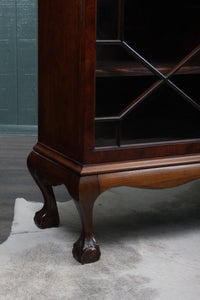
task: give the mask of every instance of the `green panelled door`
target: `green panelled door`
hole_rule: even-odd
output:
[[[11,128],[19,132],[19,128],[35,128],[37,123],[37,0],[0,0],[0,131]]]

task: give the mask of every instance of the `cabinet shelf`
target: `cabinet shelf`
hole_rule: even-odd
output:
[[[118,60],[105,60],[103,61],[97,61],[96,64],[96,77],[109,77],[132,76],[155,76],[152,72],[145,67],[146,66],[141,65],[135,61],[129,60],[120,61]],[[184,65],[181,69],[176,72],[176,75],[181,75],[200,74],[200,66],[197,62],[193,62],[190,64]],[[166,74],[176,65],[176,62],[158,62],[155,61],[151,64],[156,67],[161,73]]]

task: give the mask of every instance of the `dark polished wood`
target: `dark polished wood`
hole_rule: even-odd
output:
[[[82,232],[80,237],[74,245],[73,250],[73,255],[79,262],[83,263],[87,263],[94,262],[98,260],[100,256],[100,250],[99,246],[96,242],[93,232],[93,209],[94,203],[96,199],[100,193],[99,188],[99,184],[97,175],[88,176],[80,177],[79,188],[79,196],[78,200],[74,200],[81,218],[82,224]]]
[[[97,123],[95,96],[98,91],[95,84],[98,77],[103,80],[110,77],[139,77],[145,81],[147,77],[156,76],[155,84],[144,88],[135,101],[140,105],[142,101],[146,101],[146,90],[152,94],[159,87],[165,84],[171,88],[177,97],[181,96],[181,104],[187,102],[195,111],[196,116],[199,112],[199,104],[175,85],[172,78],[176,71],[180,78],[187,76],[199,76],[200,71],[198,58],[190,63],[190,58],[199,51],[193,43],[188,52],[182,51],[180,61],[172,64],[173,59],[167,57],[168,49],[163,49],[165,61],[155,60],[155,66],[146,60],[123,40],[122,45],[144,66],[136,68],[135,59],[131,65],[128,61],[120,60],[96,60],[96,27],[97,3],[92,0],[39,0],[38,4],[39,14],[39,28],[38,32],[39,44],[39,134],[38,141],[28,159],[28,167],[33,177],[44,197],[44,206],[35,216],[35,222],[41,228],[45,228],[59,225],[59,217],[52,186],[64,184],[72,197],[79,212],[82,224],[81,235],[73,247],[73,257],[82,264],[97,261],[100,256],[100,249],[94,237],[93,224],[93,207],[96,199],[103,192],[113,187],[120,186],[129,186],[145,188],[167,188],[177,186],[200,177],[200,137],[198,133],[193,136],[183,135],[183,139],[177,137],[170,139],[163,137],[153,139],[141,137],[141,142],[130,144],[120,143],[120,126],[118,126],[116,146],[106,146],[100,143],[100,147],[95,147],[95,120]],[[117,40],[100,40],[97,44],[119,44],[123,39],[124,22],[123,9],[123,1],[119,1],[120,12],[118,19]],[[124,104],[121,111],[124,116],[132,111],[135,102],[131,98],[129,103]],[[111,94],[109,101],[114,108],[117,101]],[[139,34],[135,38],[144,44]],[[157,56],[162,53],[154,46]],[[186,116],[183,121],[187,122],[187,110],[183,110]],[[110,118],[115,119],[117,114]],[[108,117],[103,115],[102,119]]]
[[[146,67],[139,64],[135,61],[134,60],[128,61],[99,61],[97,62],[96,75],[97,77],[128,76],[153,76],[152,72],[147,69]],[[178,75],[191,74],[199,74],[200,72],[200,67],[198,63],[196,64],[193,63],[192,65],[183,66],[176,74]],[[162,63],[158,62],[152,62],[152,66],[153,64],[157,69],[158,70],[164,74],[168,73],[173,68],[176,63],[174,62],[164,62]]]
[[[36,213],[34,219],[35,223],[39,228],[44,229],[44,228],[57,227],[59,226],[59,218],[57,206],[53,190],[51,184],[46,179],[40,171],[38,167],[36,169],[36,165],[34,162],[34,156],[30,155],[27,162],[29,169],[30,172],[36,183],[40,189],[43,195],[44,199],[44,205],[42,209]]]

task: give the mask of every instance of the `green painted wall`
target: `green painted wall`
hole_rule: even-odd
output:
[[[8,129],[16,127],[12,125],[37,125],[37,0],[0,0],[0,134],[2,128],[6,129],[6,123],[13,126],[7,126]]]

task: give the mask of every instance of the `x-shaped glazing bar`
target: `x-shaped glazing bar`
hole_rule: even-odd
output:
[[[116,116],[108,117],[100,117],[95,118],[95,121],[99,122],[116,121],[120,121],[132,111],[136,107],[143,101],[159,87],[164,83],[166,83],[196,109],[200,112],[200,105],[195,102],[192,98],[185,93],[172,82],[169,79],[186,63],[196,54],[197,54],[200,49],[200,44],[192,51],[171,70],[166,76],[160,72],[150,63],[146,60],[136,51],[131,47],[124,41],[114,40],[98,40],[97,43],[102,44],[110,44],[121,45],[133,56],[140,62],[144,65],[154,74],[160,78],[160,80],[153,84],[138,97],[132,101],[129,105]]]
[[[132,48],[125,42],[123,40],[122,44],[129,52],[131,54],[138,60],[142,63],[153,73],[158,76],[161,80],[156,82],[155,84],[154,84],[141,95],[136,99],[119,114],[118,116],[121,120],[122,119],[130,112],[140,103],[146,98],[145,96],[145,92],[147,92],[147,96],[149,95],[149,91],[150,89],[151,93],[161,85],[164,83],[166,83],[189,103],[199,111],[200,111],[200,105],[199,105],[189,96],[185,93],[172,82],[168,79],[170,78],[186,63],[195,55],[197,54],[200,49],[200,44],[192,51],[166,75],[166,76],[157,70],[157,69],[141,56]]]

